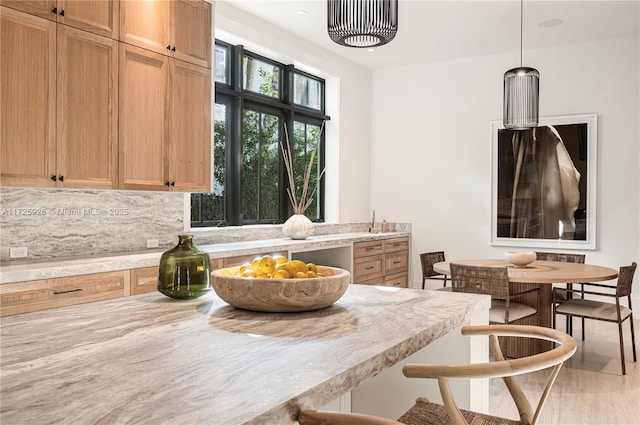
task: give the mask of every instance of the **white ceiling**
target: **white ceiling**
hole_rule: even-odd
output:
[[[459,58],[512,52],[520,50],[520,0],[501,0],[496,1],[474,0],[461,1],[399,0],[399,30],[393,41],[372,51],[340,46],[330,40],[326,31],[327,11],[326,0],[218,0],[217,5],[232,6],[257,17],[363,66],[372,69],[403,65],[451,60]],[[529,49],[635,35],[640,33],[640,0],[604,1],[578,0],[557,1],[553,0],[524,0],[524,50]],[[545,27],[539,24],[551,20],[562,20],[562,25]],[[308,13],[300,14],[301,9]]]

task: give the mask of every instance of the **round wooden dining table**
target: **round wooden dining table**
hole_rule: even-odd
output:
[[[564,283],[573,283],[603,281],[614,279],[618,276],[617,271],[611,268],[602,266],[588,264],[547,261],[541,261],[537,260],[527,266],[521,267],[517,267],[512,265],[505,260],[499,259],[471,259],[467,260],[458,260],[435,263],[433,267],[435,271],[445,274],[450,275],[450,262],[464,265],[492,267],[507,267],[509,281],[513,283],[537,283],[541,284]]]
[[[508,271],[508,278],[514,293],[529,288],[536,284],[539,290],[522,297],[518,302],[532,306],[538,310],[537,314],[529,318],[525,318],[523,324],[551,327],[553,318],[552,297],[553,283],[576,283],[606,281],[617,278],[618,274],[617,270],[608,267],[588,264],[537,260],[524,267],[516,267],[502,259],[469,259],[465,260],[457,260],[435,263],[433,267],[434,271],[451,276],[450,265],[452,263],[474,266],[495,267],[506,267]],[[539,353],[550,349],[551,345],[548,341],[534,340],[524,341],[520,339],[510,338],[506,347],[506,356],[511,357],[520,357]]]

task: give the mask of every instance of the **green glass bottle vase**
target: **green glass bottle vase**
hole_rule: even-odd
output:
[[[179,235],[179,241],[178,245],[162,254],[159,266],[158,291],[169,297],[179,299],[190,299],[197,298],[211,291],[210,275],[211,264],[209,255],[193,245],[192,235]]]

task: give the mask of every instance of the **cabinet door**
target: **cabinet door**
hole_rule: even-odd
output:
[[[50,178],[55,174],[56,102],[56,23],[0,6],[0,93],[0,108],[2,115],[0,122],[0,184],[5,185],[45,187],[56,185]]]
[[[171,79],[170,92],[171,100],[169,126],[169,152],[168,163],[172,190],[192,192],[210,192],[211,184],[211,105],[211,70],[178,60],[171,60]]]
[[[172,3],[171,18],[171,53],[174,58],[186,61],[203,67],[210,68],[211,46],[212,33],[211,32],[211,4],[201,0],[177,0]]]
[[[120,41],[166,55],[169,54],[168,46],[170,45],[170,19],[169,15],[170,11],[171,1],[159,0],[127,0],[120,3]]]
[[[5,6],[47,19],[55,21],[57,15],[52,11],[56,6],[56,0],[1,0],[0,4]]]
[[[57,165],[58,175],[64,177],[64,187],[109,189],[117,188],[118,126],[118,113],[117,90],[118,68],[117,41],[60,24],[58,30],[57,157]]]
[[[58,0],[58,11],[57,18],[58,22],[100,35],[114,39],[118,39],[119,13],[119,0]]]
[[[168,173],[165,167],[166,158],[168,83],[169,66],[167,57],[125,44],[120,44],[119,115],[119,184],[121,189],[167,190]]]

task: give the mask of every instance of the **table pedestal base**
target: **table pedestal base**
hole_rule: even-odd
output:
[[[536,314],[517,321],[512,323],[520,325],[534,325],[552,328],[552,284],[518,283],[510,283],[512,293],[520,292],[539,287],[539,291],[529,293],[517,299],[517,302],[536,308],[537,312]],[[540,353],[553,348],[552,342],[548,341],[515,337],[501,337],[501,346],[506,357],[514,358],[518,358]]]

